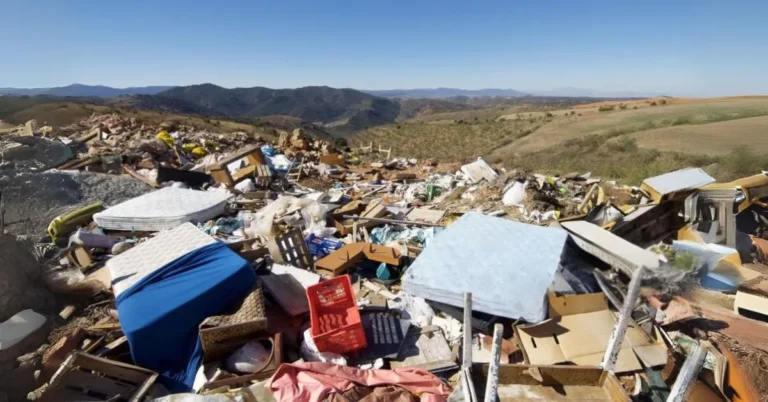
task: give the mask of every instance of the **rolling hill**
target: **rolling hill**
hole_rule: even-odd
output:
[[[636,100],[613,100],[554,109],[550,106],[523,105],[470,109],[424,116],[362,131],[353,136],[350,143],[355,146],[372,143],[376,147],[393,148],[393,153],[400,156],[465,162],[481,155],[490,163],[499,163],[511,168],[522,168],[541,173],[562,174],[591,171],[597,177],[620,180],[625,183],[637,185],[645,178],[685,167],[701,167],[719,180],[726,181],[756,173],[768,166],[768,142],[765,138],[765,128],[768,123],[768,96],[698,99],[672,98],[666,97]]]
[[[171,100],[182,103],[175,105],[189,105],[211,115],[238,118],[255,118],[265,116],[283,115],[295,117],[312,122],[321,122],[341,133],[394,122],[400,114],[400,106],[397,102],[351,89],[339,89],[327,87],[306,87],[294,89],[273,89],[261,87],[228,89],[211,84],[171,88],[156,95],[154,101],[159,104],[163,100]]]

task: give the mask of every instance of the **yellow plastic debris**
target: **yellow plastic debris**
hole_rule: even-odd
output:
[[[166,131],[162,130],[163,131],[158,132],[156,138],[161,141],[168,145],[169,147],[173,148],[174,146],[174,140]]]
[[[103,210],[104,210],[104,205],[97,201],[96,203],[92,204],[55,218],[49,225],[47,230],[53,241],[55,242],[57,237],[62,234],[66,235],[72,232],[81,226],[84,226],[90,222],[94,214]]]
[[[195,147],[195,148],[191,150],[191,154],[197,157],[201,157],[207,155],[207,153],[208,153],[206,149],[202,147]]]
[[[192,152],[195,148],[199,148],[200,147],[198,144],[192,143],[186,143],[182,145],[182,149],[186,152]]]

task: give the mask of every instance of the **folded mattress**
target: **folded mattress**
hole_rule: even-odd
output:
[[[157,231],[174,228],[185,222],[196,221],[205,221],[224,213],[227,202],[232,196],[226,193],[201,191],[168,187],[132,199],[93,215],[94,222],[104,229],[134,231]]]
[[[190,252],[217,242],[212,237],[206,234],[190,223],[185,223],[175,228],[164,232],[108,260],[106,264],[112,279],[113,292],[116,297],[134,284],[163,266]]]

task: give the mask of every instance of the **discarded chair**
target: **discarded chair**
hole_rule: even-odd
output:
[[[373,150],[373,144],[372,142],[367,146],[360,145],[360,153],[363,154],[367,154],[372,152]]]
[[[391,154],[392,148],[386,149],[381,148],[380,144],[379,146],[378,153],[381,154],[386,153],[386,160],[388,160],[391,158]]]

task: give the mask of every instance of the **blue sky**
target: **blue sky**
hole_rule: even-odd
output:
[[[568,86],[606,91],[623,90],[695,95],[768,94],[768,1],[622,1],[546,1],[400,1],[289,1],[134,0],[128,1],[30,0],[0,0],[0,87],[46,87],[79,83],[115,86],[182,85],[210,82],[227,87],[245,86],[294,87],[313,85],[375,89],[442,87],[477,88],[551,89]]]

